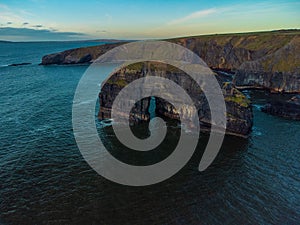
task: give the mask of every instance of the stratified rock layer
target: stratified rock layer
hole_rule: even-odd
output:
[[[129,66],[115,73],[103,86],[99,95],[100,103],[100,110],[98,115],[100,119],[110,119],[112,105],[115,98],[121,90],[121,89],[134,80],[147,76],[157,76],[167,78],[175,82],[187,92],[193,101],[198,111],[200,126],[201,124],[201,130],[209,130],[210,126],[210,109],[207,101],[205,95],[194,81],[182,71],[179,70],[171,66],[158,63],[137,63]],[[227,133],[239,136],[247,137],[251,131],[253,120],[252,110],[250,101],[230,83],[224,83],[219,79],[225,99],[227,111]],[[147,122],[150,118],[149,113],[150,98],[146,98],[137,103],[130,113],[129,118],[131,123]],[[165,117],[179,120],[179,112],[169,103],[160,98],[156,98],[156,112],[157,116]],[[187,105],[182,109],[187,113],[193,110],[192,106]]]
[[[273,92],[291,92],[300,93],[300,30],[288,30],[286,31],[260,32],[256,33],[212,35],[179,38],[166,40],[184,46],[196,53],[206,62],[209,67],[214,69],[235,72],[234,83],[239,88],[262,88],[267,89]],[[41,65],[63,64],[90,63],[109,50],[123,43],[109,44],[99,46],[80,48],[52,54],[43,57]]]
[[[239,68],[235,76],[234,83],[242,88],[263,88],[268,89],[272,92],[300,92],[300,36],[293,38],[290,42],[283,47],[274,52],[267,55],[257,60],[249,61],[243,63]]]
[[[52,64],[61,65],[74,64],[91,63],[92,61],[108,51],[122,44],[124,44],[124,42],[119,43],[107,44],[96,46],[79,48],[68,50],[62,52],[50,54],[43,57],[41,65],[54,65]]]

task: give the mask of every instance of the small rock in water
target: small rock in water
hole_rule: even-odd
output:
[[[262,112],[264,112],[273,115],[296,120],[300,120],[300,95],[297,95],[286,101],[273,101],[272,103],[268,103],[261,108]]]
[[[18,66],[29,65],[32,63],[15,63],[13,64],[8,65],[10,66]]]

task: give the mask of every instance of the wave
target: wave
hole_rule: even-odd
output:
[[[261,110],[261,109],[263,106],[264,105],[253,104],[253,107],[259,110]]]

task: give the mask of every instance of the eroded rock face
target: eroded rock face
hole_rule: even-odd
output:
[[[149,76],[157,76],[171,79],[186,91],[193,101],[198,111],[201,129],[202,131],[209,130],[210,126],[210,109],[207,101],[205,95],[193,80],[183,72],[175,68],[161,64],[146,63],[144,64],[133,64],[126,68],[121,70],[111,77],[104,86],[103,86],[99,95],[100,103],[100,110],[98,115],[100,119],[111,119],[111,108],[114,100],[123,87],[135,80],[142,77]],[[224,95],[227,111],[227,133],[239,136],[247,137],[251,131],[253,120],[252,108],[249,100],[230,83],[223,83],[220,79],[219,81],[222,86],[222,90]],[[149,113],[150,98],[146,98],[136,104],[132,111],[129,118],[131,123],[147,122],[150,118]],[[169,103],[160,98],[156,98],[156,115],[159,116],[179,120],[179,112]],[[188,114],[192,114],[193,107],[186,105],[181,108]]]
[[[290,93],[300,92],[300,36],[292,39],[291,42],[286,45],[275,52],[271,54],[265,56],[257,60],[249,61],[245,62],[241,65],[237,71],[235,76],[234,83],[241,88],[262,88],[270,90],[272,92],[292,92]]]
[[[76,64],[85,63],[90,63],[106,52],[120,45],[125,43],[126,42],[122,42],[120,43],[104,44],[104,45],[80,48],[68,50],[62,52],[50,54],[43,57],[42,60],[41,65],[50,65],[54,64],[59,65]]]
[[[113,102],[116,97],[122,89],[124,87],[131,82],[144,76],[146,74],[142,70],[138,70],[127,68],[121,70],[116,74],[111,77],[102,88],[99,94],[100,109],[98,115],[99,120],[110,119],[111,117],[111,110]],[[146,98],[136,103],[129,116],[129,120],[131,124],[137,124],[135,123],[145,122],[149,121],[150,117],[149,111],[148,111],[150,103],[150,98]]]
[[[299,120],[300,120],[300,95],[296,95],[287,101],[273,101],[267,104],[261,109],[262,111],[272,115],[278,116],[290,119]]]
[[[254,52],[242,46],[236,46],[235,43],[241,41],[239,37],[232,36],[224,37],[213,37],[213,35],[210,39],[200,38],[186,38],[175,40],[173,41],[176,43],[184,46],[191,50],[197,54],[206,62],[209,67],[213,69],[217,69],[227,71],[235,71],[242,63],[251,59],[257,57]],[[263,53],[259,53],[259,55],[263,55]]]
[[[241,34],[208,35],[204,36],[178,38],[166,40],[186,47],[200,56],[207,64],[210,68],[219,70],[228,71],[235,73],[234,83],[239,88],[262,88],[267,89],[273,92],[295,92],[300,93],[300,30],[292,30],[290,31],[281,31]],[[41,65],[63,64],[90,63],[106,52],[119,45],[124,44],[124,43],[108,44],[99,46],[80,48],[52,54],[43,57]]]

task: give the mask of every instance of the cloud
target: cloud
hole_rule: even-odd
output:
[[[266,13],[275,13],[280,10],[287,7],[299,7],[299,3],[292,2],[282,3],[276,3],[265,1],[267,2],[262,2],[254,4],[245,4],[243,3],[232,5],[216,8],[212,8],[193,12],[181,18],[175,19],[166,24],[169,25],[173,25],[182,24],[185,22],[195,19],[201,18],[215,14],[220,14],[221,12],[223,16],[226,20],[226,17],[231,16],[236,16],[240,18],[242,18],[248,16],[253,16],[253,14],[258,14],[262,15]]]
[[[207,16],[211,14],[213,14],[217,12],[218,11],[214,8],[212,8],[210,9],[202,10],[194,12],[184,17],[177,19],[174,20],[169,22],[170,25],[179,24],[190,20],[199,18]]]
[[[24,20],[20,15],[13,10],[12,10],[6,5],[0,4],[0,21],[6,22],[6,23],[10,25],[10,24],[15,23],[13,24],[19,23]]]
[[[35,25],[31,27],[39,28],[42,28],[44,26],[42,25]]]
[[[87,39],[89,35],[83,34],[85,33],[71,32],[60,32],[47,29],[38,29],[24,28],[4,27],[0,27],[0,39],[7,40],[27,41],[28,40],[66,40]]]

